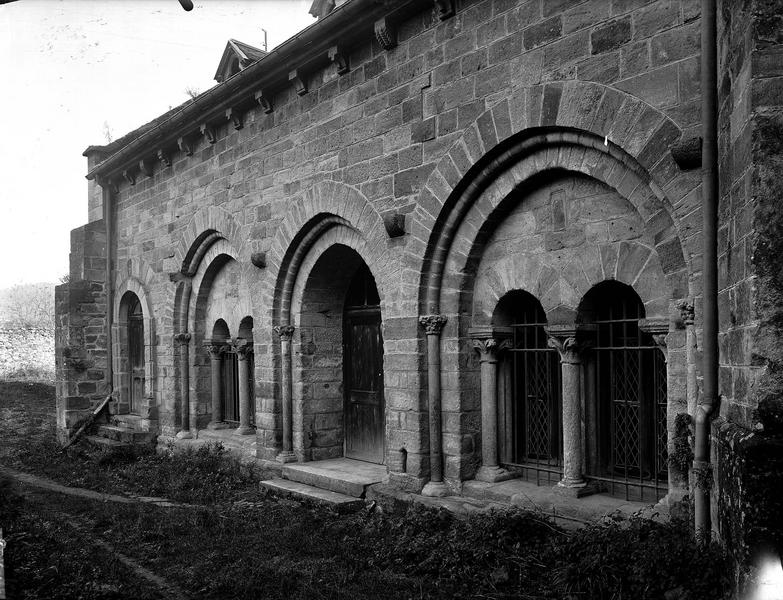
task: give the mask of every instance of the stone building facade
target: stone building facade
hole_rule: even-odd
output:
[[[58,411],[62,435],[111,392],[111,410],[163,439],[219,438],[250,460],[284,463],[347,457],[386,465],[390,484],[424,494],[459,494],[466,481],[526,477],[578,497],[587,491],[670,502],[687,496],[694,483],[685,448],[700,403],[703,287],[700,46],[701,6],[697,0],[408,0],[404,2],[317,2],[319,20],[289,41],[221,78],[217,86],[108,146],[88,147],[89,223],[73,232],[70,282],[58,288]],[[772,258],[779,247],[774,180],[780,173],[781,87],[780,10],[761,0],[718,2],[718,75],[720,198],[718,285],[721,402],[711,416],[712,529],[741,546],[767,510],[741,513],[743,502],[776,502],[761,491],[766,474],[751,476],[742,451],[779,428],[779,275]]]

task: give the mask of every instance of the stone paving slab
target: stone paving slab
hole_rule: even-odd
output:
[[[351,496],[311,486],[300,482],[276,478],[260,482],[262,487],[276,494],[312,501],[329,507],[341,512],[357,511],[365,506],[364,500]]]
[[[328,490],[357,498],[363,498],[367,487],[373,484],[380,483],[386,476],[386,466],[343,458],[319,461],[285,465],[282,470],[282,477],[289,480]]]

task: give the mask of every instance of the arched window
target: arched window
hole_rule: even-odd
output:
[[[595,432],[596,440],[587,447],[592,447],[594,455],[588,459],[590,477],[607,482],[610,492],[624,494],[626,498],[647,500],[661,497],[667,489],[666,367],[663,354],[650,335],[639,328],[639,321],[645,317],[643,303],[631,287],[617,282],[605,282],[596,286],[584,297],[582,315],[584,321],[592,323],[594,341],[591,366],[593,379],[594,427],[587,426]]]
[[[500,373],[500,384],[505,390],[501,417],[505,434],[501,450],[501,461],[508,466],[523,467],[527,475],[535,478],[538,483],[553,483],[559,480],[562,472],[562,435],[561,418],[562,408],[559,358],[557,352],[548,346],[545,329],[546,317],[539,301],[529,293],[515,290],[502,298],[495,312],[495,324],[512,327],[512,346],[505,356]]]

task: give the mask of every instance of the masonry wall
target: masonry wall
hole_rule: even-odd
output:
[[[719,139],[720,157],[719,304],[720,326],[720,414],[714,425],[714,462],[717,466],[713,510],[714,526],[739,560],[755,560],[754,553],[776,547],[778,555],[783,551],[783,505],[773,490],[780,488],[783,459],[783,410],[781,368],[783,359],[781,321],[783,306],[783,283],[779,265],[783,250],[783,218],[780,213],[780,182],[783,177],[783,27],[783,2],[755,0],[730,2],[719,2]]]
[[[104,222],[99,220],[72,231],[69,282],[55,287],[55,362],[58,426],[58,435],[65,440],[75,424],[97,406],[111,390],[108,384],[107,322],[106,316],[105,263],[106,241]]]
[[[273,96],[274,112],[249,111],[240,130],[222,124],[213,145],[203,138],[195,139],[193,156],[175,151],[170,168],[156,163],[152,177],[137,174],[134,185],[121,181],[116,200],[116,282],[139,276],[155,317],[156,398],[175,429],[177,374],[172,336],[177,332],[173,275],[181,270],[184,252],[204,230],[218,227],[232,245],[233,256],[247,271],[248,300],[255,325],[257,418],[265,444],[280,440],[278,340],[271,331],[276,319],[273,302],[280,260],[276,244],[289,245],[298,231],[288,231],[286,223],[307,222],[309,209],[348,214],[356,197],[372,208],[349,214],[357,224],[395,211],[405,215],[409,235],[390,240],[382,228],[356,227],[369,249],[364,257],[378,282],[383,304],[386,391],[393,453],[406,448],[409,475],[425,478],[429,468],[423,342],[416,318],[420,312],[418,290],[422,255],[417,245],[425,243],[429,224],[416,230],[416,209],[423,206],[422,192],[440,162],[454,144],[485,130],[486,110],[508,101],[523,118],[512,112],[512,123],[543,124],[556,113],[571,84],[589,81],[601,93],[609,89],[619,100],[614,109],[623,124],[601,133],[636,156],[655,133],[660,146],[699,129],[698,44],[698,0],[621,1],[603,0],[580,2],[486,0],[458,2],[456,16],[441,23],[429,10],[397,26],[397,46],[386,52],[373,40],[350,51],[350,72],[339,77],[334,66],[307,75],[308,93],[300,97],[289,87]],[[700,217],[695,187],[699,175],[674,178],[677,168],[669,159],[647,166],[675,206],[674,219],[684,243],[685,261],[698,265]],[[489,150],[494,132],[510,126],[489,120],[492,132],[467,151]],[[252,253],[267,251],[270,265],[266,269],[249,266]],[[691,283],[698,293],[697,275]]]

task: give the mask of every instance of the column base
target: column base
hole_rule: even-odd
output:
[[[255,433],[255,429],[252,427],[245,425],[241,425],[233,431],[235,432],[233,433],[240,435],[251,435]]]
[[[232,426],[222,421],[213,421],[208,424],[206,428],[210,430],[218,430],[227,429]]]
[[[296,455],[291,451],[281,451],[276,458],[277,461],[284,464],[297,461]]]
[[[475,478],[476,480],[485,482],[492,483],[508,480],[517,477],[514,473],[510,472],[503,468],[498,466],[481,466],[476,473]]]
[[[597,487],[584,481],[578,482],[570,482],[560,481],[551,489],[557,494],[564,496],[575,498],[579,498],[595,494],[600,490]]]
[[[182,430],[178,432],[177,431],[176,438],[181,439],[193,439],[193,435],[190,430]]]
[[[444,497],[449,495],[448,487],[442,482],[433,482],[431,481],[426,484],[422,490],[421,495],[431,497]]]

